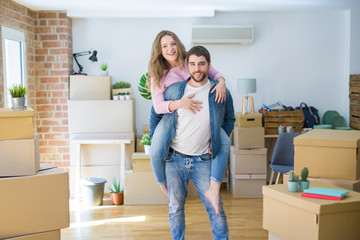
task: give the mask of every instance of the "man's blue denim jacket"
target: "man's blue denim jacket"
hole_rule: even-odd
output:
[[[215,103],[216,92],[210,93],[211,89],[209,92],[209,106],[210,116],[211,138],[211,142],[212,158],[215,158],[219,150],[220,142],[220,127],[222,127],[229,137],[233,130],[235,121],[233,102],[230,92],[227,88],[226,90],[226,100],[222,103]],[[163,146],[161,155],[163,160],[166,157],[169,149],[171,140],[175,136],[176,126],[176,117],[177,111],[175,110],[174,112],[167,114],[163,114],[163,121],[165,121],[165,126],[168,130],[166,136],[164,136],[165,140],[165,144]],[[190,78],[185,81],[173,84],[167,88],[165,92],[164,99],[169,101],[177,100],[181,99],[184,94],[184,90],[186,85]],[[154,132],[157,125],[161,118],[153,118],[153,116],[150,120],[150,132]],[[217,83],[214,79],[208,78],[212,85],[211,90]]]

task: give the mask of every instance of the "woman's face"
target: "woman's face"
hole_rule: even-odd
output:
[[[176,67],[177,65],[176,61],[178,57],[178,53],[177,44],[176,42],[171,36],[167,35],[165,36],[163,36],[160,41],[161,48],[161,52],[163,56],[166,60],[171,66],[172,67]]]

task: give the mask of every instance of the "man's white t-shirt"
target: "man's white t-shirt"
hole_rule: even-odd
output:
[[[195,114],[188,110],[181,108],[177,110],[176,133],[172,141],[170,147],[179,152],[187,155],[196,156],[202,155],[208,153],[208,149],[210,145],[211,135],[210,129],[209,96],[209,92],[211,88],[211,84],[208,79],[207,83],[200,87],[193,87],[188,84],[185,86],[184,97],[195,93],[195,96],[191,99],[201,101],[202,103],[200,112],[196,112]]]

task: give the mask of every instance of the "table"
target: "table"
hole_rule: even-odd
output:
[[[124,190],[125,180],[125,144],[130,144],[132,139],[127,136],[123,134],[118,133],[118,134],[114,133],[108,134],[99,133],[97,134],[72,134],[70,137],[70,142],[76,146],[75,149],[76,154],[75,163],[75,200],[78,201],[80,200],[80,195],[81,163],[81,145],[86,144],[119,144],[121,152],[120,161],[120,177],[121,175],[120,184],[121,184],[120,188]]]

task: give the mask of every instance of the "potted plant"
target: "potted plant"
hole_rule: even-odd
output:
[[[121,92],[120,94],[119,92],[119,99],[121,100],[125,100],[125,93]]]
[[[140,79],[138,89],[140,93],[140,95],[146,99],[150,100],[152,99],[151,92],[150,93],[149,88],[147,82],[148,77],[148,73],[145,74],[144,73]]]
[[[301,191],[302,191],[309,188],[310,181],[307,180],[308,175],[308,171],[309,172],[307,167],[304,167],[302,170],[301,175],[301,179],[299,183],[300,192]]]
[[[288,186],[288,191],[291,192],[296,192],[298,191],[298,187],[299,183],[298,176],[295,175],[294,171],[290,171],[289,175]]]
[[[119,95],[113,95],[113,100],[119,100]]]
[[[112,202],[115,205],[122,205],[123,203],[123,190],[121,190],[120,185],[120,178],[117,182],[115,175],[112,183],[112,187],[110,188],[109,189],[111,194]]]
[[[125,98],[126,100],[130,100],[130,93],[128,92],[126,92]]]
[[[144,134],[142,137],[141,142],[140,140],[140,145],[144,145],[145,154],[148,155],[150,155],[150,151],[151,139],[149,135],[148,134]]]
[[[27,87],[22,84],[17,84],[19,85],[15,85],[9,89],[12,99],[11,98],[13,109],[14,111],[18,111],[25,110],[25,96],[28,92],[28,91]]]
[[[108,76],[109,74],[108,70],[106,69],[108,69],[108,65],[106,63],[102,63],[100,67],[101,69],[101,76]]]
[[[131,84],[127,82],[121,81],[120,82],[116,82],[112,87],[113,95],[121,93],[122,93],[126,94],[125,93],[129,92],[130,97],[132,95]]]

